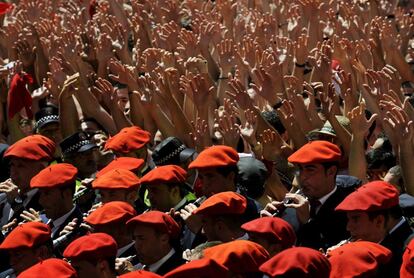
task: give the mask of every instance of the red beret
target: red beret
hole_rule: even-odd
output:
[[[157,166],[159,167],[153,169],[145,175],[140,179],[142,185],[143,184],[157,184],[164,183],[162,184],[169,183],[184,183],[186,179],[187,173],[184,169],[178,166],[174,165],[167,165],[163,166]]]
[[[230,277],[230,273],[226,267],[218,263],[214,260],[207,258],[202,258],[204,259],[194,260],[189,262],[185,264],[180,266],[164,275],[164,278],[188,278],[186,277],[202,278],[219,277],[221,278]]]
[[[386,182],[382,181],[374,181],[363,185],[347,196],[336,208],[337,211],[376,211],[390,208],[399,205],[399,193],[397,189],[392,185]]]
[[[213,146],[206,149],[201,152],[194,161],[190,163],[188,168],[191,169],[195,168],[196,169],[213,168],[220,167],[233,166],[237,165],[238,159],[239,161],[239,156],[237,152],[232,148],[227,146],[221,145],[216,145],[218,146]]]
[[[40,262],[27,269],[21,273],[18,277],[21,278],[42,278],[47,277],[68,278],[78,278],[77,274],[74,268],[70,264],[63,260],[54,258],[50,258]]]
[[[30,135],[16,142],[8,148],[4,155],[4,158],[8,157],[9,158],[13,157],[25,159],[38,161],[39,160],[45,160],[49,161],[53,159],[54,152],[56,147],[54,142],[48,138],[44,136],[40,135]]]
[[[131,126],[133,127],[128,127],[124,128],[118,133],[112,137],[108,139],[105,145],[105,150],[111,150],[125,154],[134,151],[143,147],[149,142],[151,137],[150,133],[136,126]]]
[[[0,249],[10,250],[11,249],[23,249],[36,247],[41,245],[51,240],[51,231],[48,225],[38,222],[28,222],[30,223],[25,223],[18,226],[14,229],[9,234],[0,245]]]
[[[56,188],[71,184],[75,182],[78,171],[77,168],[70,164],[64,163],[57,164],[51,165],[42,170],[36,175],[31,179],[30,186],[32,188]]]
[[[13,6],[9,3],[7,3],[1,2],[0,5],[0,15],[4,15],[5,14],[12,9],[9,9]]]
[[[136,172],[138,170],[144,165],[145,161],[142,159],[135,158],[131,157],[119,157],[117,158],[116,158],[112,161],[105,167],[100,170],[96,175],[97,178],[112,170],[119,169],[124,169],[128,170],[132,172]]]
[[[64,251],[63,256],[68,259],[85,260],[91,259],[96,260],[104,258],[109,258],[116,257],[118,248],[117,244],[113,238],[109,235],[105,233],[93,233],[78,238],[69,244]]]
[[[157,274],[147,271],[141,270],[137,270],[139,271],[135,271],[124,274],[119,276],[119,278],[160,278],[163,276],[160,276]]]
[[[140,179],[132,172],[128,170],[124,169],[115,169],[110,171],[100,176],[92,182],[92,188],[97,189],[137,189],[140,185]]]
[[[339,161],[341,157],[341,152],[340,148],[336,145],[327,141],[320,140],[322,141],[312,141],[306,144],[299,149],[288,157],[288,161],[292,163],[306,164],[313,163],[319,163],[332,162]]]
[[[282,219],[277,217],[262,217],[253,220],[242,225],[241,228],[247,232],[256,233],[262,235],[267,236],[281,243],[281,245],[287,248],[291,247],[295,244],[296,240],[296,236],[294,231],[292,227],[289,223]]]
[[[392,252],[388,249],[376,243],[365,241],[356,241],[341,246],[329,252],[328,257],[332,267],[330,278],[355,277],[373,277],[380,265],[386,264],[391,260]]]
[[[112,201],[114,202],[109,202],[98,208],[94,211],[87,217],[86,217],[85,221],[93,225],[104,225],[114,223],[118,223],[118,222],[123,224],[137,214],[134,208],[129,204],[125,202],[117,201]]]
[[[260,266],[260,271],[266,274],[270,277],[300,278],[302,277],[311,278],[329,278],[331,266],[327,258],[320,252],[316,250],[305,247],[294,247],[282,251]]]
[[[139,215],[131,219],[127,223],[127,225],[146,225],[152,227],[157,230],[169,234],[171,238],[175,238],[179,236],[180,228],[176,221],[169,215],[165,213],[158,211],[150,211]]]
[[[414,277],[414,240],[411,240],[407,246],[405,250],[403,255],[401,268],[400,271],[400,277],[403,278],[410,278]]]
[[[229,269],[233,273],[241,274],[245,273],[258,272],[260,267],[263,263],[269,259],[269,255],[267,251],[260,245],[250,241],[244,240],[237,240],[221,244],[208,248],[204,250],[204,257],[212,259],[223,265]]]
[[[215,194],[204,201],[199,208],[194,211],[193,210],[193,214],[202,214],[207,216],[233,214],[243,214],[247,207],[247,201],[245,197],[235,192],[228,191],[226,192],[222,192]]]

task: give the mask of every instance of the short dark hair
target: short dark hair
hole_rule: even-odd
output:
[[[397,219],[401,218],[403,214],[402,211],[401,207],[398,205],[397,205],[390,208],[382,210],[367,212],[369,220],[373,221],[372,220],[380,215],[383,215],[386,223],[388,222],[390,218]]]
[[[367,167],[369,169],[379,169],[384,166],[387,170],[395,165],[396,165],[396,158],[392,150],[392,146],[388,138],[386,137],[381,137],[384,141],[382,146],[378,148],[370,150],[366,153]]]
[[[226,177],[230,174],[233,173],[236,175],[237,175],[238,171],[237,165],[233,165],[235,166],[231,166],[219,167],[215,168],[218,173],[223,176]]]
[[[61,192],[62,192],[67,189],[71,190],[72,194],[71,193],[72,197],[76,191],[76,181],[75,181],[60,188]]]
[[[187,195],[189,191],[186,189],[184,184],[178,183],[168,183],[166,184],[169,188],[170,189],[174,187],[178,187],[179,189],[180,196],[183,198]]]
[[[261,116],[276,130],[279,134],[283,134],[286,130],[286,128],[284,127],[276,110],[271,110],[269,111],[265,111],[261,113]]]

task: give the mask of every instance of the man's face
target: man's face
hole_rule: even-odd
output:
[[[133,237],[135,241],[135,247],[139,260],[142,264],[149,265],[155,263],[167,254],[163,254],[163,247],[165,243],[164,241],[168,241],[168,235],[164,234],[160,234],[156,232],[153,228],[143,225],[135,225],[133,232]]]
[[[22,249],[20,250],[9,250],[9,256],[10,256],[9,260],[11,268],[13,268],[16,273],[16,274],[20,274],[23,271],[37,263],[38,263],[39,260],[34,249]]]
[[[128,197],[127,199],[128,193],[128,191],[124,189],[99,189],[99,192],[101,196],[101,200],[103,204],[114,201],[119,201],[128,202]]]
[[[118,99],[118,104],[121,110],[123,111],[128,108],[129,108],[129,104],[128,89],[126,88],[118,88],[117,87],[116,92]]]
[[[116,157],[130,157],[142,159],[145,161],[147,161],[148,151],[146,147],[147,146],[145,146],[141,148],[130,152],[129,153],[125,153],[119,152],[114,151]]]
[[[100,277],[99,272],[97,266],[85,260],[72,260],[71,263],[72,266],[76,271],[79,278],[83,278]]]
[[[40,128],[39,127],[38,133],[50,139],[55,142],[56,146],[58,146],[60,142],[61,142],[63,138],[62,137],[61,131],[59,123],[49,123],[44,126]]]
[[[152,210],[153,209],[159,210],[165,212],[171,210],[169,209],[173,207],[177,204],[172,204],[171,196],[172,192],[171,193],[172,188],[165,184],[153,184],[147,186],[148,192],[148,197],[150,201]]]
[[[97,150],[98,149],[94,148],[87,151],[78,153],[70,154],[71,155],[64,160],[66,160],[70,163],[74,165],[78,170],[81,178],[88,177],[95,173],[97,170]]]
[[[347,229],[350,233],[353,239],[357,239],[369,241],[374,242],[378,242],[382,240],[385,235],[385,227],[384,222],[378,220],[379,216],[371,220],[366,212],[358,211],[351,211],[346,213],[348,218],[347,225]]]
[[[322,164],[299,164],[299,184],[304,195],[309,198],[313,198],[317,199],[322,197],[330,192],[334,188],[335,176],[335,170],[331,168],[325,170]]]
[[[30,190],[30,180],[42,170],[46,167],[45,163],[41,161],[37,161],[18,158],[10,158],[10,175],[13,182],[18,186],[20,190],[26,192]]]
[[[39,197],[39,201],[40,205],[44,208],[46,216],[49,218],[54,220],[60,217],[64,214],[64,208],[62,204],[67,202],[62,198],[66,198],[64,193],[63,195],[63,189],[51,188],[48,188],[44,189],[40,189],[39,192],[40,196]],[[68,190],[70,189],[66,189],[64,190]]]
[[[217,193],[228,191],[235,191],[234,180],[234,175],[230,173],[227,177],[220,174],[219,172],[212,168],[213,169],[200,169],[199,172],[199,176],[198,176],[201,181],[202,185],[202,191],[204,196],[209,197]]]
[[[213,217],[202,216],[202,231],[206,236],[208,241],[215,241],[220,240],[220,238],[217,234],[216,227],[216,223],[217,225],[216,219],[212,218]]]

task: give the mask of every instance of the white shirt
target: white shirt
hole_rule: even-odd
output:
[[[404,217],[401,217],[400,221],[387,233],[390,234],[392,233],[397,229],[406,221]]]
[[[337,188],[337,186],[335,186],[335,188],[330,192],[322,197],[318,199],[320,203],[319,207],[316,210],[316,214],[317,214],[322,206],[327,200],[328,198],[336,192]]]
[[[13,216],[14,212],[11,206],[7,201],[6,195],[7,194],[4,193],[0,194],[1,199],[0,204],[4,203],[4,205],[1,216],[0,220],[0,224],[1,226],[6,225]],[[25,200],[23,202],[23,206],[25,206],[30,202],[33,197],[38,191],[37,187],[36,189],[31,190],[27,192]]]
[[[59,228],[67,219],[70,215],[74,211],[76,207],[74,205],[73,208],[67,213],[55,220],[51,220],[53,224],[52,233],[52,238],[55,234],[55,233]],[[51,221],[47,222],[50,223],[50,222]]]
[[[126,246],[123,247],[118,249],[116,257],[119,257],[121,255],[128,249],[132,246],[133,246],[135,242],[133,240],[131,243],[126,245]]]

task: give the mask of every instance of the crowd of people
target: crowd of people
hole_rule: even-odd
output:
[[[414,171],[410,170],[414,163],[414,1],[400,0],[25,0],[1,0],[0,9],[0,277],[86,277],[167,277],[288,277],[334,278],[355,277],[414,278]]]

